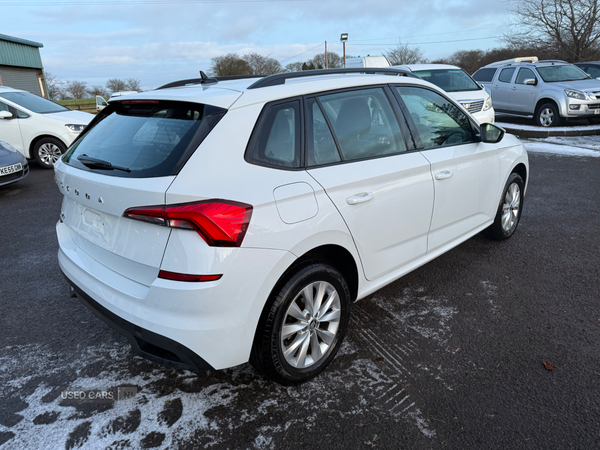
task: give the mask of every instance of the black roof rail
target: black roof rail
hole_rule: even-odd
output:
[[[219,81],[235,80],[240,79],[257,78],[265,76],[263,75],[239,75],[225,76],[209,77],[202,71],[200,71],[201,78],[197,78],[181,80],[169,83],[159,87],[155,89],[157,90],[169,88],[178,87],[189,85],[202,84],[213,84]]]
[[[358,73],[369,74],[381,74],[412,77],[419,78],[411,72],[406,70],[386,67],[384,68],[351,68],[329,69],[322,69],[293,72],[289,72],[270,75],[264,77],[252,84],[246,89],[255,89],[265,87],[285,84],[285,81],[289,79],[316,76],[338,74]]]

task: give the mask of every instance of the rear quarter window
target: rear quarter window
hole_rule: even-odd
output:
[[[114,176],[131,177],[153,177],[173,175],[177,173],[227,110],[208,105],[187,102],[134,100],[112,103],[97,116],[83,134],[71,147],[63,159],[64,163],[83,169]],[[83,163],[77,158],[83,155],[103,161],[127,170],[108,169]]]
[[[495,68],[484,68],[477,70],[473,75],[473,79],[480,82],[491,82],[497,69]]]

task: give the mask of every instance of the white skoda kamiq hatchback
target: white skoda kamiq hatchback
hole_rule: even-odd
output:
[[[528,177],[528,158],[522,143],[493,124],[479,125],[466,110],[437,87],[399,69],[363,68],[279,74],[262,78],[223,81],[207,78],[177,82],[155,91],[114,99],[92,122],[55,166],[57,182],[64,198],[57,228],[60,266],[77,296],[95,313],[129,340],[136,354],[164,364],[193,370],[226,368],[250,361],[261,373],[283,384],[303,383],[323,371],[336,354],[347,331],[350,305],[484,230],[495,240],[513,236],[520,218]]]

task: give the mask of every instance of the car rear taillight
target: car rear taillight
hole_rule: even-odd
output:
[[[227,247],[240,247],[248,227],[252,212],[252,206],[247,204],[225,200],[208,200],[199,202],[190,203],[128,208],[122,216],[132,219],[139,220],[167,227],[189,229],[197,231],[210,246]]]

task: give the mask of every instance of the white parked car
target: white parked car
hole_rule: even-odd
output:
[[[353,58],[346,58],[345,62],[346,68],[374,67],[388,67],[390,66],[389,62],[385,56],[380,55],[378,56],[357,57]]]
[[[348,327],[351,304],[437,257],[483,230],[495,239],[507,239],[517,230],[529,172],[527,152],[518,140],[493,124],[479,125],[442,90],[406,72],[388,69],[337,69],[278,74],[260,78],[218,82],[203,76],[196,85],[166,88],[114,100],[101,112],[55,166],[57,183],[64,197],[57,227],[60,267],[77,295],[95,313],[129,339],[135,353],[167,365],[195,370],[227,368],[250,361],[259,371],[283,384],[301,384],[323,371],[339,349]]]
[[[50,169],[53,165],[91,120],[95,116],[91,114],[79,111],[72,111],[51,101],[25,91],[0,86],[0,140],[5,141],[15,148],[28,159],[35,159],[41,167]]]
[[[492,98],[482,85],[478,83],[462,69],[460,67],[446,64],[409,64],[411,65],[393,66],[394,67],[410,70],[421,78],[436,85],[444,90],[471,113],[476,120],[481,124],[486,123],[494,123],[495,119],[495,112],[492,103]]]

